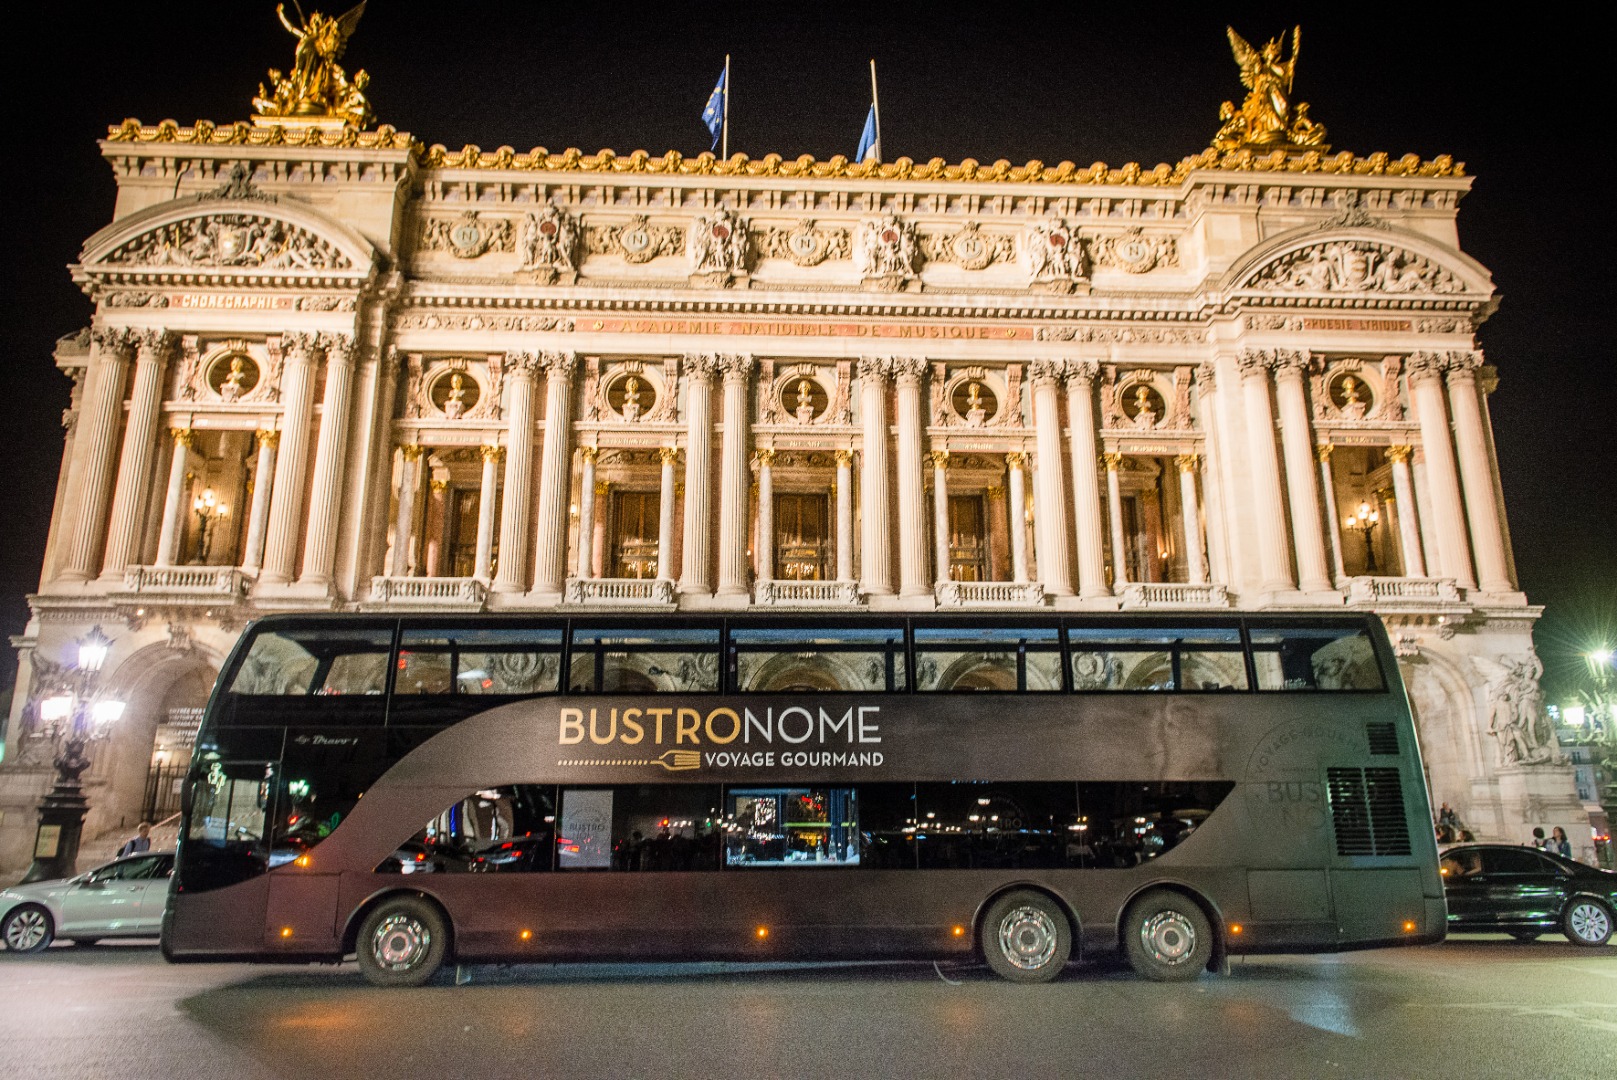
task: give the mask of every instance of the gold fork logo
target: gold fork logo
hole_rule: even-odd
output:
[[[669,771],[682,771],[696,769],[700,764],[700,752],[691,750],[668,750],[654,761]]]

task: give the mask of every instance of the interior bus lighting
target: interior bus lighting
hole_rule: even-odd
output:
[[[769,935],[769,929],[763,925],[756,928],[755,934],[759,940],[766,939]]]

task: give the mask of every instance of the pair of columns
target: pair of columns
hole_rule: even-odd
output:
[[[417,568],[413,558],[416,504],[425,470],[420,466],[427,449],[418,445],[401,446],[402,463],[393,549],[388,573],[393,576],[408,576]],[[492,568],[499,473],[499,466],[505,455],[504,447],[497,445],[482,445],[479,452],[482,460],[473,577],[484,582],[489,582]]]

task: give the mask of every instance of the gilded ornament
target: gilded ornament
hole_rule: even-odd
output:
[[[1285,48],[1283,39],[1271,39],[1256,50],[1231,27],[1227,27],[1228,38],[1244,85],[1249,92],[1239,109],[1230,100],[1222,103],[1219,114],[1222,126],[1211,142],[1212,148],[1219,151],[1266,149],[1324,148],[1325,127],[1308,117],[1308,104],[1292,104],[1291,99],[1301,26],[1293,29],[1290,58],[1284,58]]]
[[[363,1],[335,19],[316,10],[306,17],[297,9],[303,24],[295,26],[288,18],[282,5],[277,5],[277,14],[284,28],[297,40],[293,68],[284,76],[279,69],[269,68],[268,83],[261,83],[252,104],[259,117],[301,120],[337,120],[361,129],[368,126],[374,118],[367,94],[369,75],[362,69],[350,80],[338,62],[363,13],[365,5]]]

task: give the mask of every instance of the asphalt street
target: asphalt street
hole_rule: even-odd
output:
[[[1468,936],[1434,947],[1321,956],[1237,960],[1230,975],[1171,985],[1151,984],[1114,965],[1076,965],[1054,984],[1027,987],[1001,982],[980,967],[934,969],[930,964],[830,965],[544,965],[470,968],[418,990],[378,990],[363,983],[355,968],[165,964],[152,944],[59,945],[33,957],[0,952],[0,1076],[15,1078],[257,1078],[568,1077],[1218,1077],[1603,1078],[1617,1066],[1617,947],[1585,951],[1552,937],[1526,946],[1502,937]]]

